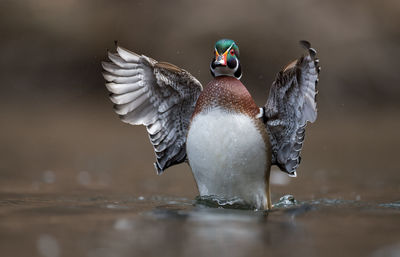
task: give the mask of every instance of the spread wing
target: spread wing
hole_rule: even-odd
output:
[[[107,53],[111,62],[102,62],[104,70],[103,75],[107,82],[106,87],[111,93],[110,98],[114,104],[114,110],[120,117],[122,121],[134,125],[143,125],[147,128],[157,159],[155,166],[159,174],[172,165],[186,161],[186,137],[189,124],[196,102],[202,90],[202,84],[187,71],[168,63],[156,61],[143,55],[139,55],[117,46],[117,53]]]
[[[316,97],[317,92],[316,87],[320,69],[318,65],[319,60],[316,57],[316,52],[306,40],[299,42],[308,50],[308,54],[291,63],[278,73],[275,80],[272,85],[267,102],[264,108],[264,120],[270,138],[272,150],[272,163],[277,165],[281,170],[286,172],[292,176],[296,176],[296,170],[301,160],[300,153],[304,139],[307,121],[314,122],[317,116]]]

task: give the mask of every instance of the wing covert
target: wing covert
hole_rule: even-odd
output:
[[[270,139],[272,150],[272,163],[277,165],[281,170],[286,172],[292,176],[296,176],[296,170],[301,161],[300,153],[304,140],[307,121],[312,122],[316,121],[317,113],[316,98],[317,92],[316,87],[320,69],[318,65],[319,61],[316,57],[316,52],[307,41],[300,41],[301,45],[308,49],[308,54],[290,63],[281,71],[277,74],[276,78],[271,87],[267,102],[264,107],[264,120]]]
[[[102,62],[107,89],[111,92],[110,99],[114,104],[114,110],[120,117],[122,121],[134,125],[142,125],[146,127],[157,158],[155,166],[159,174],[172,165],[186,161],[186,137],[189,124],[196,102],[202,90],[202,84],[188,72],[174,65],[163,62],[158,62],[146,56],[136,54],[118,46],[116,53],[107,53],[111,62]]]

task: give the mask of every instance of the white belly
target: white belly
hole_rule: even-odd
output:
[[[188,133],[187,144],[187,155],[201,196],[210,195],[215,195],[220,197],[231,198],[237,197],[261,210],[266,204],[266,191],[265,176],[267,161],[266,146],[260,133],[257,129],[253,120],[244,114],[235,113],[231,113],[218,109],[203,114],[199,114],[193,119]]]

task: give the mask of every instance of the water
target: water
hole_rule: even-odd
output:
[[[396,256],[400,253],[398,245],[400,236],[399,220],[400,216],[400,202],[388,203],[373,203],[332,199],[322,199],[306,201],[296,200],[292,195],[286,195],[276,202],[272,211],[264,211],[248,210],[234,202],[230,205],[220,199],[192,199],[172,197],[154,196],[147,197],[139,196],[124,197],[120,195],[110,196],[98,195],[92,196],[38,195],[2,194],[0,204],[0,237],[2,256],[129,256],[218,256],[338,256],[345,248],[348,256]],[[391,240],[383,240],[389,233]],[[218,200],[222,205],[215,205]]]
[[[52,107],[53,113],[34,108],[1,117],[8,122],[3,124],[0,136],[1,175],[0,184],[0,256],[11,257],[67,257],[72,256],[103,257],[146,256],[325,256],[377,257],[400,256],[400,179],[397,162],[398,154],[400,120],[398,115],[356,115],[327,120],[319,119],[317,124],[307,128],[307,137],[297,178],[291,178],[273,169],[271,179],[271,189],[274,209],[270,212],[250,210],[241,204],[240,199],[196,199],[196,186],[188,166],[184,164],[170,168],[162,176],[157,176],[152,166],[154,154],[144,128],[128,126],[119,122],[110,109],[109,103],[95,108],[90,104],[83,106],[70,104],[62,108]],[[30,117],[29,128],[21,117]]]

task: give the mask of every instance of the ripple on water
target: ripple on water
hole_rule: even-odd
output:
[[[197,196],[195,200],[197,205],[203,205],[209,207],[220,208],[239,209],[243,209],[247,210],[252,209],[256,209],[251,205],[246,203],[241,199],[237,197],[231,198],[228,199],[213,195],[207,196]],[[285,195],[280,198],[278,202],[273,204],[274,208],[287,208],[295,206],[299,204],[293,196],[294,195]]]
[[[277,208],[287,208],[295,206],[299,204],[297,200],[295,199],[293,195],[285,195],[281,197],[278,202],[274,204],[274,207]]]
[[[237,209],[244,209],[248,210],[250,209],[254,209],[254,207],[253,206],[246,203],[241,199],[237,197],[227,199],[219,196],[212,195],[208,195],[206,196],[197,196],[195,199],[195,204],[198,205],[202,205],[208,207],[220,208]]]
[[[295,199],[293,195],[288,194],[281,197],[277,202],[273,203],[274,210],[294,208],[305,206],[312,207],[307,209],[314,209],[320,207],[333,207],[337,206],[360,207],[366,207],[370,209],[378,209],[385,208],[396,209],[400,209],[400,201],[395,202],[391,203],[372,203],[364,202],[357,200],[349,200],[339,199],[323,198],[315,200],[303,201],[299,201]],[[204,206],[214,208],[241,209],[244,210],[255,210],[254,206],[247,204],[241,199],[236,197],[234,198],[227,199],[217,196],[212,195],[208,196],[197,196],[195,200],[195,205]]]
[[[385,203],[379,204],[380,207],[391,208],[396,209],[400,209],[400,201],[396,202],[390,203]]]

